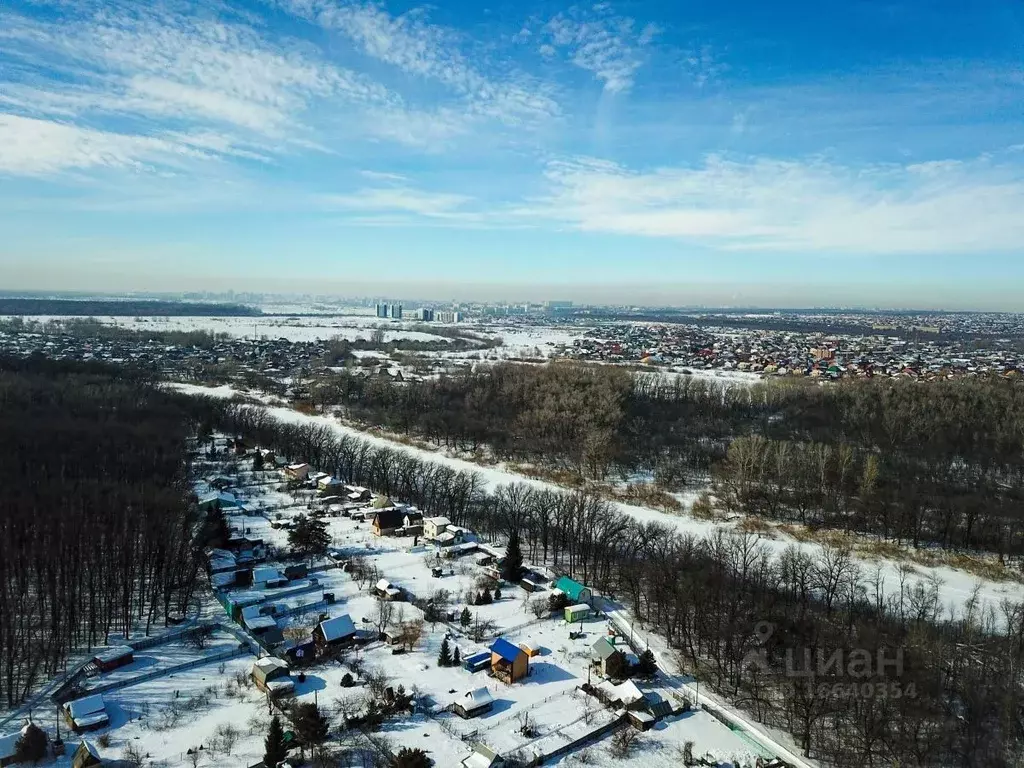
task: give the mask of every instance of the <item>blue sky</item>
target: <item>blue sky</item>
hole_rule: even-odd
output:
[[[1024,8],[1011,0],[970,2],[623,2],[574,5],[522,2],[371,3],[342,0],[156,0],[147,3],[86,0],[6,0],[0,9],[0,284],[11,288],[313,290],[434,297],[541,298],[548,296],[661,303],[987,307],[1024,309]]]

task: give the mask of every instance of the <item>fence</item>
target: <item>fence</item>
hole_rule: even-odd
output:
[[[216,622],[204,621],[174,629],[164,633],[136,640],[129,640],[125,644],[137,651],[164,644],[188,637],[198,633],[211,631],[217,627]]]
[[[551,752],[538,755],[534,765],[541,765],[546,762],[565,755],[589,742],[596,740],[624,726],[626,719],[626,714],[621,716],[602,726]]]
[[[201,666],[222,661],[245,654],[246,650],[239,647],[216,654],[169,667],[152,671],[143,675],[90,688],[83,693],[90,695],[98,694],[133,686],[166,676]]]

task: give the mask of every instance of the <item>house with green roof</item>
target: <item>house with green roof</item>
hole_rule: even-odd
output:
[[[566,594],[572,604],[592,603],[593,595],[591,589],[567,576],[563,576],[556,581],[555,587]]]

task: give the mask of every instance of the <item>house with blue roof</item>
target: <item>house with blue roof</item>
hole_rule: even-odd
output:
[[[591,589],[567,576],[562,576],[556,582],[555,587],[567,595],[569,599],[570,604],[576,605],[581,604],[590,604],[594,598]]]
[[[506,683],[511,684],[528,676],[529,672],[529,657],[526,651],[503,638],[497,638],[489,649],[491,653],[491,670],[494,677]]]

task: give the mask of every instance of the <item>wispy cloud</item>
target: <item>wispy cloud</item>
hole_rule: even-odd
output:
[[[904,165],[878,165],[855,169],[821,160],[795,161],[763,159],[735,160],[710,155],[700,165],[640,172],[587,157],[550,163],[547,172],[552,194],[518,211],[518,216],[556,221],[580,230],[657,238],[679,238],[724,249],[786,253],[803,252],[862,254],[958,254],[1015,251],[1024,247],[1024,170],[987,159]]]
[[[372,79],[325,61],[316,51],[285,39],[267,40],[259,27],[224,20],[217,15],[218,4],[200,2],[82,4],[62,8],[59,17],[20,15],[0,9],[0,109],[13,116],[62,121],[64,126],[43,132],[52,139],[70,136],[70,124],[77,125],[94,144],[96,135],[105,135],[107,143],[124,145],[123,156],[133,156],[140,146],[155,146],[154,142],[177,143],[181,150],[203,148],[208,156],[261,159],[281,150],[318,147],[317,136],[307,117],[312,105],[320,101],[346,106],[359,119],[373,110],[394,116],[404,108],[402,99]],[[61,165],[45,162],[33,169],[27,160],[17,163],[18,172],[47,172]],[[55,154],[67,148],[67,141],[54,148]],[[106,129],[117,121],[116,130]]]
[[[326,195],[321,198],[322,205],[331,210],[347,211],[357,214],[390,215],[409,215],[455,223],[467,223],[480,222],[482,214],[474,209],[475,201],[466,195],[438,192],[432,192],[401,185],[364,188],[350,195]]]
[[[616,15],[608,4],[601,3],[590,7],[575,6],[549,20],[541,30],[545,41],[539,49],[543,56],[551,56],[559,50],[564,50],[573,64],[592,73],[603,84],[606,91],[616,93],[628,90],[632,87],[637,72],[644,63],[646,55],[644,49],[651,44],[660,31],[656,24],[639,25],[633,18]]]
[[[276,0],[276,4],[294,14],[344,36],[356,44],[363,53],[393,67],[407,75],[439,83],[459,98],[467,114],[497,120],[510,125],[531,125],[558,115],[561,111],[549,87],[524,74],[511,71],[506,62],[506,73],[501,76],[485,73],[462,51],[470,42],[451,29],[430,22],[422,10],[394,16],[379,4],[341,0]]]

